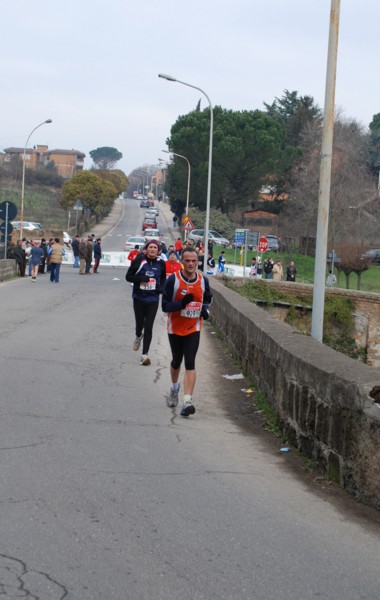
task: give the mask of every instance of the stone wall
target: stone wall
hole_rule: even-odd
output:
[[[0,259],[0,281],[4,281],[4,280],[14,276],[17,275],[17,268],[16,261],[12,259]]]
[[[367,363],[372,367],[380,368],[380,294],[337,288],[331,289],[326,287],[326,294],[342,296],[351,299],[355,306],[354,318],[355,330],[353,336],[358,348],[367,348]],[[267,284],[273,286],[282,291],[289,297],[294,293],[302,294],[310,297],[310,305],[312,304],[313,286],[306,284],[296,284],[289,282],[278,282],[271,280],[266,280]],[[279,319],[285,320],[287,312],[278,308],[272,308],[271,313],[277,311],[276,315]],[[241,278],[236,278],[234,282],[238,285],[246,281]]]
[[[210,282],[213,291],[212,320],[238,355],[246,372],[265,394],[277,413],[290,440],[298,449],[325,466],[327,472],[351,493],[364,502],[380,508],[380,374],[376,369],[349,358],[300,333],[286,324],[278,321],[264,310],[249,302],[213,278]]]

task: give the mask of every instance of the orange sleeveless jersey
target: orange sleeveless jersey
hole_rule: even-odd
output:
[[[202,320],[200,313],[202,308],[204,291],[205,287],[204,283],[204,279],[201,273],[197,272],[197,278],[193,281],[188,283],[181,277],[181,271],[175,274],[175,280],[172,301],[180,301],[184,295],[191,293],[194,297],[194,301],[187,305],[183,310],[168,313],[167,329],[169,334],[171,333],[182,336],[185,336],[201,330],[202,326]]]

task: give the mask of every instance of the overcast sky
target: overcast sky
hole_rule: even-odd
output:
[[[77,149],[86,153],[86,167],[90,169],[89,151],[101,146],[113,146],[124,154],[117,166],[127,173],[141,164],[156,164],[159,157],[168,158],[161,151],[177,117],[195,108],[201,94],[185,86],[159,79],[158,72],[167,73],[205,90],[214,105],[233,110],[263,109],[263,102],[270,103],[286,89],[313,96],[316,102],[323,108],[331,0],[170,0],[83,0],[47,1],[13,0],[2,3],[0,21],[1,54],[0,58],[1,110],[0,149],[11,146],[23,147],[30,132],[43,120],[51,118],[54,123],[43,126],[34,133],[28,145],[48,144],[50,148]],[[342,0],[340,25],[336,101],[347,117],[353,117],[367,126],[375,113],[380,112],[378,49],[379,44],[380,0]],[[202,96],[202,107],[209,105]]]

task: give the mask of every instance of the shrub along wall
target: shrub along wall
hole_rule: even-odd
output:
[[[364,502],[380,508],[380,373],[375,369],[347,357],[300,333],[288,325],[277,320],[269,314],[226,287],[218,280],[212,279],[210,283],[213,291],[212,320],[241,359],[245,371],[265,394],[277,413],[284,429],[291,442],[300,450],[325,466],[327,472],[346,489]]]

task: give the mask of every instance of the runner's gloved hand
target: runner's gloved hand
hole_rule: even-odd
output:
[[[138,279],[142,282],[148,282],[150,281],[150,277],[146,275],[143,275]]]
[[[185,306],[194,300],[194,295],[190,293],[191,294],[186,294],[181,300],[181,304],[184,309],[185,307]]]
[[[207,308],[203,307],[201,313],[201,317],[205,320],[207,320],[209,317],[209,312]]]

